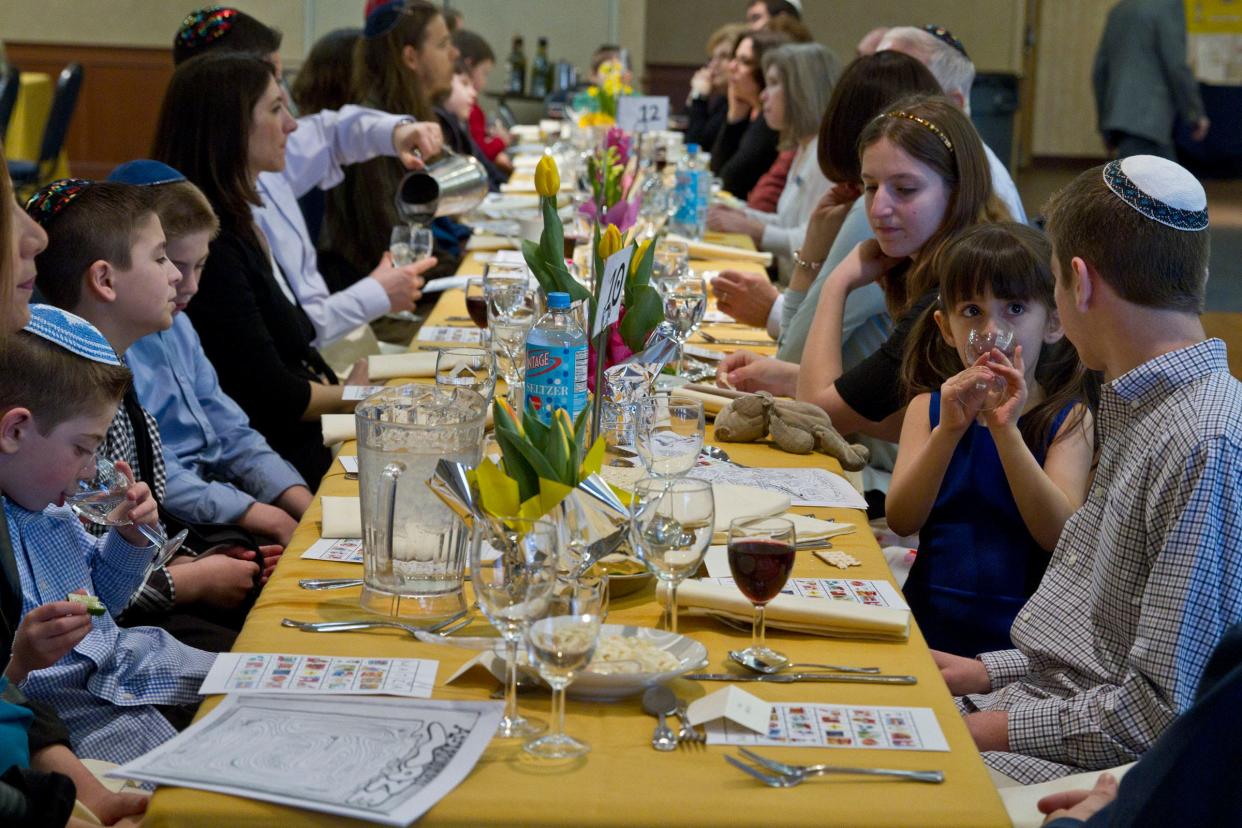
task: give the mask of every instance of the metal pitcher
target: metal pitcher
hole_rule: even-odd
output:
[[[487,401],[472,389],[408,385],[384,390],[361,403],[356,410],[361,511],[364,552],[364,580],[361,603],[364,608],[380,614],[432,620],[449,616],[466,609],[462,586],[469,530],[425,484],[442,457],[476,467],[481,457]]]
[[[403,222],[425,224],[439,216],[457,215],[467,212],[480,204],[488,193],[488,175],[483,165],[472,156],[455,154],[447,150],[422,170],[411,171],[404,176],[397,189],[395,196],[396,209]]]

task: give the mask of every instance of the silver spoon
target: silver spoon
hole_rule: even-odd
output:
[[[674,731],[666,725],[666,715],[676,711],[676,697],[666,686],[653,686],[644,692],[642,699],[642,708],[647,713],[658,717],[658,723],[653,733],[651,743],[653,748],[660,751],[673,751],[677,746],[677,737]]]
[[[717,446],[711,445],[704,445],[701,451],[702,454],[712,459],[733,465],[739,468],[746,468],[748,467],[732,460],[727,452]]]
[[[729,656],[733,661],[753,672],[765,674],[773,674],[797,667],[812,667],[825,669],[830,671],[846,673],[860,673],[875,674],[880,672],[880,667],[855,667],[838,665],[807,663],[792,663],[785,659],[778,663],[763,660],[753,653],[745,651],[729,650]]]

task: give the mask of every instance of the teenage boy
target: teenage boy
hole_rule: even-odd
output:
[[[32,306],[32,321],[0,350],[0,489],[5,493],[4,512],[27,615],[82,588],[98,597],[108,610],[93,621],[93,629],[64,656],[40,670],[41,660],[8,674],[28,696],[52,705],[68,727],[75,748],[83,755],[120,763],[136,758],[174,735],[175,730],[158,706],[186,723],[198,700],[196,691],[212,662],[213,655],[181,644],[162,630],[149,627],[122,629],[113,621],[140,582],[154,551],[135,525],[116,526],[102,538],[91,537],[64,503],[80,479],[92,476],[95,459],[130,377],[104,337],[85,320],[48,306]],[[121,516],[136,524],[154,524],[158,514],[148,486],[137,482],[128,489]]]
[[[49,235],[48,248],[36,257],[37,284],[49,303],[83,317],[99,329],[117,354],[123,356],[132,344],[143,336],[169,328],[180,272],[167,260],[164,233],[146,190],[125,184],[68,179],[45,186],[27,203],[27,210]],[[153,571],[134,599],[127,622],[160,624],[190,643],[212,650],[228,649],[241,622],[237,609],[250,597],[259,568],[254,550],[231,544],[218,553],[195,558],[181,556]],[[157,501],[163,502],[168,488],[158,423],[142,407],[132,389],[128,390],[100,449],[105,458],[125,460],[151,487]],[[262,546],[264,577],[274,566],[281,550],[280,546]],[[206,605],[230,612],[170,613],[174,605]]]
[[[1010,629],[1016,649],[982,654],[975,660],[937,653],[937,660],[981,751],[991,768],[1026,785],[1085,769],[1107,768],[1136,760],[1193,700],[1209,656],[1227,628],[1242,618],[1242,386],[1230,376],[1223,342],[1206,338],[1200,319],[1208,264],[1207,199],[1199,182],[1176,163],[1152,156],[1136,156],[1086,171],[1052,199],[1046,209],[1060,319],[1085,365],[1104,374],[1098,417],[1100,455],[1086,503],[1068,520],[1039,587]]]

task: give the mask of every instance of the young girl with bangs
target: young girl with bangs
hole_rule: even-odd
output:
[[[920,534],[920,547],[903,592],[930,647],[966,656],[1012,647],[1008,630],[1021,607],[1036,588],[1066,520],[1085,499],[1093,452],[1089,376],[1062,330],[1055,307],[1050,244],[1040,232],[1018,223],[976,225],[945,244],[930,264],[939,279],[939,298],[917,319],[908,339],[902,366],[902,382],[910,395],[886,506],[889,526],[900,535]],[[974,359],[968,344],[971,330],[994,331],[1005,324],[1013,330],[1012,359],[996,347]]]

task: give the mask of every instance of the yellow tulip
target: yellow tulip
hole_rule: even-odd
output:
[[[543,197],[556,197],[560,188],[559,171],[555,161],[551,155],[543,155],[538,163],[535,172],[535,183],[537,192]]]
[[[619,230],[614,224],[609,224],[605,231],[601,235],[599,246],[599,252],[600,258],[606,260],[613,254],[620,250],[622,246],[622,238]]]
[[[651,243],[651,239],[647,239],[637,245],[631,259],[631,269],[637,268],[645,255],[647,250]]]

